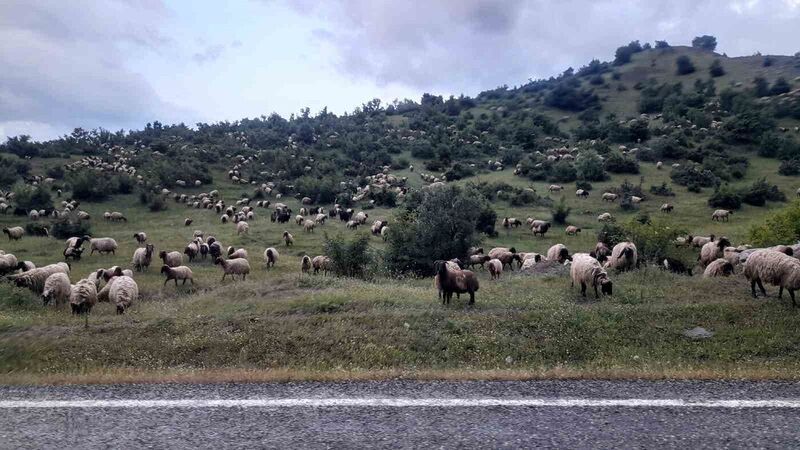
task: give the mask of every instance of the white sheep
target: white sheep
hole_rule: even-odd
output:
[[[138,299],[139,292],[137,283],[132,277],[122,275],[124,276],[115,276],[110,282],[109,298],[110,302],[116,305],[116,310],[117,314],[122,314],[131,306],[134,301]]]
[[[503,264],[500,260],[495,258],[496,259],[491,259],[487,262],[488,266],[488,270],[490,274],[492,280],[499,279],[501,274],[503,270]]]
[[[267,268],[274,267],[278,259],[279,255],[278,251],[272,247],[268,247],[264,252],[264,256],[265,264]]]
[[[381,233],[380,233],[384,242],[387,241],[389,234],[389,230],[391,229],[387,226],[385,226],[381,229]]]
[[[605,268],[615,269],[619,271],[624,271],[632,269],[634,267],[638,269],[639,267],[638,252],[636,246],[631,242],[621,242],[613,247],[611,255],[605,264]]]
[[[91,250],[90,254],[92,254],[96,251],[100,254],[107,253],[115,254],[115,252],[118,247],[117,242],[112,238],[105,237],[107,238],[92,238],[90,241],[90,246]]]
[[[98,302],[96,285],[91,280],[83,279],[71,286],[71,290],[69,300],[72,312],[75,315],[86,315],[86,325],[88,328],[88,315],[93,307]]]
[[[163,265],[161,271],[161,273],[166,275],[164,286],[171,280],[175,280],[175,286],[179,285],[178,284],[178,280],[182,280],[184,282],[181,284],[185,285],[187,280],[191,281],[192,286],[193,284],[193,274],[190,268],[186,266],[170,267],[171,266]]]
[[[291,246],[294,244],[294,240],[292,235],[288,231],[284,231],[282,235],[286,246]]]
[[[729,221],[729,216],[733,214],[733,211],[720,209],[713,212],[711,217],[712,221],[725,221],[725,222]]]
[[[327,275],[328,271],[330,271],[332,264],[332,259],[324,255],[320,255],[313,258],[311,262],[315,275],[321,270],[323,271],[323,274]]]
[[[794,291],[800,288],[800,260],[777,251],[762,249],[754,252],[749,256],[744,266],[744,275],[751,284],[752,297],[757,298],[755,287],[757,284],[763,295],[767,296],[762,282],[766,282],[779,287],[779,298],[781,298],[784,287],[788,290],[794,306],[796,306]]]
[[[723,257],[725,248],[730,246],[730,242],[724,237],[722,237],[715,241],[710,241],[702,246],[698,260],[700,265],[704,267],[706,266],[715,260]]]
[[[127,218],[120,212],[112,212],[111,214],[110,212],[109,220],[115,222],[127,222]]]
[[[562,264],[566,261],[571,259],[569,252],[567,248],[564,244],[559,243],[552,246],[548,249],[547,256],[547,260],[553,261],[557,261]]]
[[[250,233],[249,232],[249,225],[247,222],[241,221],[237,224],[237,235],[246,234]]]
[[[598,221],[601,222],[612,222],[614,219],[612,215],[610,213],[606,212],[607,213],[603,213],[598,216]]]
[[[707,265],[703,273],[703,278],[707,278],[727,276],[734,274],[734,266],[727,259],[720,258],[713,261]]]
[[[230,274],[235,281],[236,275],[241,275],[243,280],[246,280],[246,276],[250,273],[250,266],[248,261],[243,258],[239,258],[226,260],[218,257],[215,261],[215,265],[219,265],[223,268],[223,272],[222,282]]]
[[[144,232],[138,232],[133,235],[134,238],[137,242],[140,245],[144,244],[147,240],[147,234]]]
[[[618,195],[610,192],[606,192],[602,194],[602,200],[610,202],[614,202],[617,199]]]
[[[143,248],[137,248],[134,253],[132,259],[132,264],[135,270],[139,271],[143,271],[147,269],[151,263],[154,250],[154,246],[152,244],[148,244]]]
[[[162,251],[159,254],[159,258],[162,259],[163,264],[172,267],[176,267],[182,265],[182,256],[183,256],[180,252],[174,251],[170,252]]]
[[[581,285],[581,295],[585,298],[586,289],[587,285],[591,285],[595,292],[595,297],[599,299],[598,284],[601,288],[603,295],[612,295],[612,282],[608,277],[608,273],[603,269],[599,261],[588,254],[582,253],[572,255],[572,263],[570,268],[570,272],[573,288],[576,282]]]
[[[14,240],[20,240],[24,236],[25,232],[24,228],[16,226],[18,227],[3,228],[2,232],[8,236],[9,241]]]
[[[0,254],[0,275],[4,275],[13,271],[17,270],[19,262],[16,256],[12,254]]]
[[[69,274],[70,268],[67,263],[61,262],[34,269],[12,277],[11,278],[18,287],[26,287],[35,293],[40,294],[43,292],[46,279],[51,275],[55,273],[64,273]]]
[[[234,259],[241,258],[246,259],[248,258],[248,254],[247,250],[243,248],[237,249],[231,246],[227,248],[227,253],[228,259]]]
[[[51,275],[45,280],[44,288],[42,294],[43,305],[46,305],[53,301],[57,307],[68,302],[71,294],[71,284],[68,275],[64,273],[59,272]]]
[[[314,231],[315,226],[315,222],[314,222],[310,220],[305,220],[303,224],[304,230],[305,232],[309,232],[313,233]]]

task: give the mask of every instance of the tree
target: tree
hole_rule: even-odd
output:
[[[709,69],[709,73],[711,77],[719,77],[724,75],[725,71],[720,61],[721,60],[715,59],[712,63]]]
[[[690,58],[686,55],[682,55],[676,59],[677,73],[679,75],[684,75],[689,74],[695,72],[695,68]]]
[[[633,41],[627,45],[617,48],[615,55],[614,65],[622,65],[630,62],[633,54],[640,52],[643,50],[641,45],[640,45],[639,41]]]
[[[579,152],[575,162],[575,167],[580,179],[588,181],[604,181],[607,177],[603,165],[603,161],[597,153],[593,150]]]
[[[764,77],[755,77],[753,82],[754,84],[754,92],[757,97],[763,97],[768,96],[770,92],[769,85],[767,81]]]
[[[779,77],[772,86],[769,91],[769,96],[774,96],[782,94],[787,93],[791,90],[791,87],[784,77]]]
[[[714,36],[706,35],[695,37],[692,41],[692,47],[713,52],[716,48],[717,44],[717,40]]]
[[[656,41],[655,42],[655,48],[657,49],[661,49],[670,48],[670,46],[668,42],[663,40],[658,40]]]

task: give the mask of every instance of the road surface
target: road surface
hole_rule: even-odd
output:
[[[533,382],[432,382],[390,381],[384,382],[236,384],[192,385],[187,384],[36,387],[0,387],[0,448],[197,448],[510,448],[642,448],[665,447],[699,448],[742,447],[777,448],[796,447],[800,441],[800,383],[752,382],[537,381]]]

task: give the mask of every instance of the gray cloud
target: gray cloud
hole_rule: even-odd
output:
[[[197,63],[201,65],[209,62],[213,62],[221,58],[228,48],[240,48],[244,44],[238,39],[231,42],[229,46],[221,44],[207,45],[202,52],[197,52],[192,55],[192,59]]]
[[[29,124],[28,128],[34,130],[66,130],[76,126],[141,127],[144,122],[160,118],[171,107],[162,101],[144,77],[126,65],[127,56],[136,51],[157,51],[170,41],[160,32],[159,25],[170,14],[159,0],[118,0],[99,3],[89,0],[65,2],[55,1],[33,2],[22,0],[11,0],[0,3],[0,74],[0,127],[6,130],[18,130],[21,124]]]
[[[313,17],[327,25],[314,30],[311,37],[332,46],[337,50],[337,67],[347,75],[365,78],[381,84],[394,82],[425,90],[472,93],[502,84],[519,84],[530,78],[545,77],[556,74],[568,67],[582,65],[594,58],[610,60],[616,47],[637,39],[643,42],[665,39],[674,44],[688,45],[694,35],[715,34],[720,42],[718,51],[735,55],[750,54],[754,52],[794,54],[800,33],[796,26],[800,13],[800,0],[678,0],[670,2],[653,2],[649,0],[564,0],[557,2],[542,0],[429,0],[422,2],[389,2],[366,0],[306,0],[299,3],[288,2],[299,14]]]

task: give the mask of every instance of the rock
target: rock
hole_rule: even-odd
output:
[[[683,333],[684,336],[694,340],[706,339],[711,338],[714,334],[713,332],[709,331],[704,328],[698,326],[694,328],[685,330]]]

